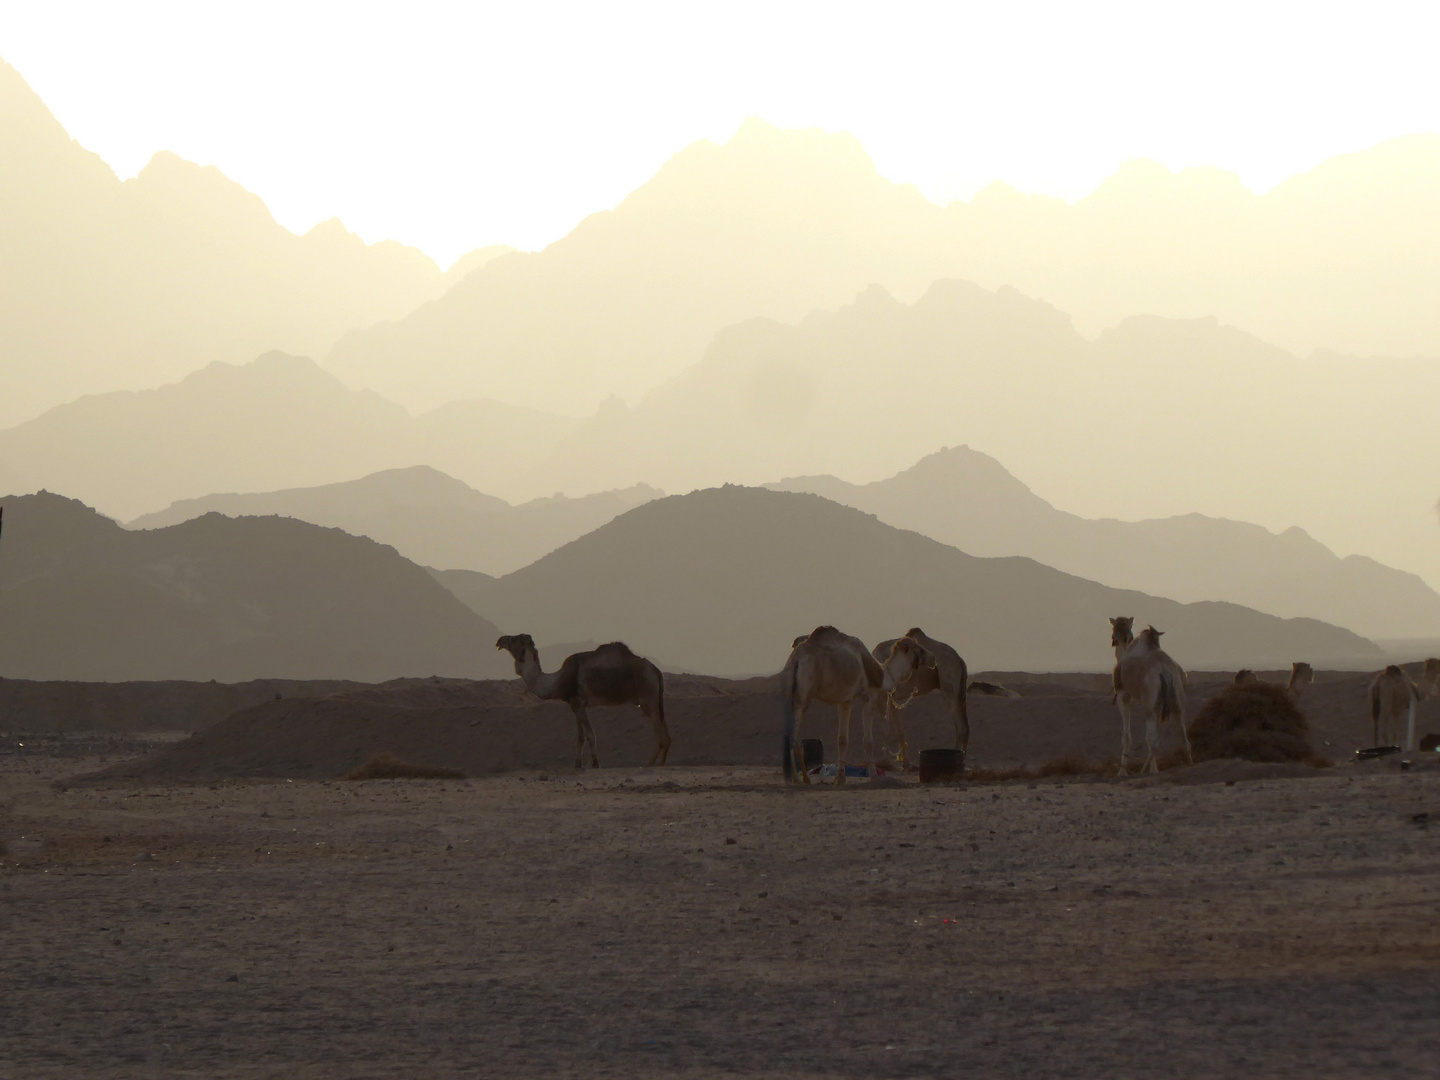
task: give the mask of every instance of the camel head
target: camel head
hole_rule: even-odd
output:
[[[1158,650],[1160,647],[1159,639],[1164,632],[1156,629],[1152,626],[1146,626],[1148,627],[1135,639],[1144,644],[1147,649],[1154,650]]]
[[[1112,627],[1112,634],[1111,643],[1112,647],[1127,645],[1134,640],[1133,627],[1134,617],[1114,617],[1109,620]]]
[[[1233,681],[1233,685],[1240,686],[1253,684],[1259,681],[1254,671],[1250,669],[1241,669],[1236,674]]]
[[[883,665],[884,675],[882,690],[889,693],[911,679],[919,668],[934,666],[935,662],[932,656],[912,639],[907,636],[896,641]]]
[[[517,635],[506,635],[499,638],[496,643],[496,648],[510,653],[518,665],[524,660],[527,654],[533,652],[538,654],[533,638],[528,634],[519,634]]]
[[[1435,687],[1437,691],[1440,691],[1440,658],[1428,658],[1425,662],[1423,671],[1422,680],[1427,683]]]

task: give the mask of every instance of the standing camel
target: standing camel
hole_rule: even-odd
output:
[[[1193,764],[1193,755],[1184,723],[1184,670],[1158,645],[1162,632],[1150,627],[1122,647],[1116,640],[1121,631],[1119,622],[1126,622],[1125,633],[1129,633],[1132,620],[1112,620],[1112,644],[1116,644],[1118,662],[1114,674],[1117,702],[1122,718],[1121,770],[1128,771],[1127,753],[1130,741],[1130,706],[1139,702],[1147,710],[1146,729],[1147,758],[1141,772],[1158,772],[1159,725],[1170,719],[1177,719],[1188,758]]]
[[[1395,725],[1402,714],[1407,716],[1406,738],[1403,748],[1406,752],[1413,751],[1416,704],[1420,696],[1417,686],[1398,665],[1389,665],[1372,680],[1369,690],[1370,709],[1372,721],[1372,735],[1375,745],[1380,745],[1381,729],[1383,725],[1388,740],[1395,732]]]
[[[1304,687],[1314,682],[1315,674],[1311,665],[1306,662],[1293,662],[1292,671],[1286,689],[1297,701],[1301,698]]]
[[[882,642],[874,649],[874,656],[884,667],[892,687],[886,697],[886,717],[897,744],[896,760],[904,767],[908,767],[908,747],[900,721],[899,712],[916,698],[938,690],[949,706],[956,726],[956,750],[968,750],[969,726],[966,698],[969,691],[1014,698],[1021,695],[998,684],[969,679],[966,663],[951,646],[925,635],[919,628],[912,628],[905,637]]]
[[[815,700],[836,705],[838,714],[838,763],[836,784],[844,784],[851,712],[856,701],[861,703],[863,739],[869,776],[876,776],[872,723],[877,701],[886,681],[883,670],[859,640],[830,626],[823,626],[796,640],[781,676],[784,719],[782,762],[786,783],[793,782],[797,768],[803,783],[810,784],[798,735],[805,711]]]
[[[547,674],[541,670],[538,651],[530,634],[499,637],[495,647],[512,653],[516,671],[530,692],[543,700],[563,700],[572,708],[577,724],[577,750],[575,769],[583,769],[583,754],[588,741],[592,768],[599,768],[594,733],[586,712],[587,706],[637,705],[652,722],[657,746],[646,766],[665,765],[671,740],[665,720],[663,675],[655,664],[633,653],[623,642],[614,642],[567,657],[557,671]]]

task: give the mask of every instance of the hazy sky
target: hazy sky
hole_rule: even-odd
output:
[[[220,169],[264,198],[281,222],[298,232],[336,214],[368,240],[393,238],[417,245],[445,264],[472,247],[496,241],[537,248],[562,235],[587,213],[612,206],[680,148],[700,137],[724,140],[752,113],[781,125],[853,131],[891,179],[913,182],[937,202],[967,196],[997,177],[1025,190],[1079,198],[1129,156],[1151,156],[1170,166],[1220,164],[1259,191],[1326,158],[1404,133],[1440,130],[1440,95],[1433,83],[1436,5],[1423,4],[796,3],[295,3],[16,3],[0,0],[0,55],[17,67],[75,137],[129,177],[159,148]]]

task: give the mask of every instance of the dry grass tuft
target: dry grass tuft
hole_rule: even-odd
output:
[[[405,778],[464,779],[466,774],[458,770],[443,767],[423,765],[403,760],[388,752],[381,752],[374,755],[366,762],[345,776],[346,780],[390,779]]]
[[[1256,682],[1226,687],[1207,702],[1187,728],[1196,761],[1230,758],[1269,763],[1294,762],[1317,766],[1331,764],[1315,752],[1310,742],[1308,724],[1292,697],[1284,688],[1270,683]]]

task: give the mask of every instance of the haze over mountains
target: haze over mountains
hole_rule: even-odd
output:
[[[321,356],[344,331],[403,314],[440,295],[453,280],[420,251],[390,241],[368,246],[333,219],[298,237],[277,224],[261,200],[218,172],[160,151],[137,177],[121,182],[104,162],[72,140],[15,69],[0,59],[0,351],[5,363],[5,394],[0,396],[0,427],[15,423],[84,393],[145,387],[176,379],[215,360],[246,361],[274,347]],[[503,249],[490,249],[461,260],[461,273],[478,268]]]
[[[662,655],[672,664],[716,674],[769,673],[782,667],[793,636],[831,622],[872,642],[916,626],[955,645],[976,669],[1107,670],[1113,662],[1106,619],[1126,613],[1167,631],[1166,647],[1188,667],[1285,666],[1299,658],[1324,666],[1368,666],[1379,660],[1379,649],[1352,632],[1311,620],[1283,620],[1229,603],[1181,604],[1085,581],[1024,558],[980,559],[812,495],[730,486],[653,500],[514,573],[492,581],[473,576],[458,593],[508,633],[527,632],[546,642],[623,638],[639,651]]]
[[[1087,519],[1055,509],[989,457],[963,446],[932,454],[890,479],[857,486],[829,476],[794,477],[766,486],[772,489],[809,492],[874,514],[887,524],[914,530],[980,557],[1023,555],[1066,572],[1115,587],[1134,589],[1186,603],[1201,600],[1226,600],[1284,617],[1306,616],[1352,629],[1369,638],[1440,638],[1440,596],[1418,577],[1355,555],[1341,559],[1297,527],[1276,535],[1257,525],[1193,514],[1134,522]]]
[[[464,606],[420,568],[371,540],[282,518],[230,519],[214,514],[167,529],[130,533],[77,501],[46,494],[5,500],[4,558],[0,560],[0,653],[5,677],[68,680],[327,678],[377,681],[402,676],[506,677],[511,670],[494,659],[495,628]]]
[[[262,493],[217,495],[177,502],[165,510],[129,522],[129,528],[148,529],[173,525],[211,512],[227,515],[281,515],[335,528],[394,546],[401,555],[423,565],[443,569],[461,568],[496,575],[508,573],[608,522],[626,510],[664,494],[644,485],[572,499],[561,496],[535,499],[515,506],[480,492],[426,465],[379,472],[357,480],[318,487]]]
[[[984,662],[1097,666],[1093,626],[1123,587],[1181,600],[1225,600],[1347,627],[1278,622],[1216,605],[1155,609],[1195,641],[1195,664],[1374,658],[1360,637],[1440,637],[1440,552],[1433,506],[1440,484],[1440,427],[1426,412],[1439,398],[1440,267],[1440,136],[1415,136],[1335,159],[1258,197],[1225,172],[1131,162],[1076,205],[995,187],[942,209],[879,174],[854,138],[749,121],[726,144],[692,144],[622,202],[533,255],[490,245],[443,272],[420,252],[392,243],[366,245],[332,221],[298,237],[279,226],[259,199],[218,173],[163,152],[128,182],[72,140],[14,70],[0,62],[0,358],[9,377],[0,410],[0,489],[58,491],[153,532],[100,558],[113,578],[89,578],[104,597],[118,589],[196,629],[188,663],[214,666],[234,625],[270,642],[236,656],[281,656],[286,648],[227,607],[269,580],[260,574],[202,617],[163,598],[171,543],[234,527],[280,563],[303,558],[268,530],[300,528],[206,517],[281,514],[371,537],[426,565],[502,576],[464,576],[466,601],[528,623],[544,643],[612,639],[631,623],[656,655],[682,665],[759,672],[779,663],[739,639],[742,620],[816,622],[809,604],[890,634],[923,619],[898,613],[934,598],[897,578],[831,607],[778,520],[821,547],[828,525],[846,558],[915,558],[948,598],[986,596],[996,633],[935,607],[929,622],[967,636]],[[659,493],[737,483],[813,490],[955,547],[926,547],[801,503],[735,492],[632,508]],[[1007,584],[1020,608],[1052,586],[1077,604],[1071,644],[1008,610],[982,578]],[[687,541],[652,551],[654,575],[609,548],[635,517]],[[735,582],[728,599],[677,579],[709,559]],[[704,634],[688,638],[664,592],[693,599]],[[804,587],[777,584],[758,539],[765,536]],[[77,513],[60,524],[86,538],[113,527]],[[577,552],[589,551],[604,588],[575,580]],[[58,563],[43,578],[85,575],[81,563]]]
[[[543,458],[578,421],[490,402],[455,402],[417,417],[371,391],[351,391],[307,359],[272,352],[242,366],[217,362],[173,384],[141,392],[117,392],[82,398],[0,433],[0,456],[32,489],[42,487],[70,495],[122,520],[160,511],[174,502],[222,492],[249,492],[335,483],[384,469],[427,464],[499,496],[527,498],[535,496],[527,459]]]
[[[1068,312],[1087,336],[1142,313],[1180,319],[1211,317],[1303,355],[1318,347],[1363,355],[1440,356],[1440,268],[1431,255],[1440,243],[1440,136],[1413,136],[1336,158],[1257,197],[1222,169],[1199,168],[1176,174],[1153,162],[1132,161],[1076,205],[994,184],[968,203],[931,204],[914,188],[885,180],[852,136],[780,129],[752,118],[722,147],[703,141],[684,149],[612,211],[599,212],[542,252],[498,260],[439,300],[392,324],[348,334],[326,362],[351,385],[372,387],[416,408],[457,397],[489,396],[536,408],[583,413],[611,394],[632,400],[697,360],[709,339],[725,325],[756,316],[794,322],[815,308],[836,308],[873,283],[908,303],[939,278],[963,278],[992,289],[1008,285]]]

